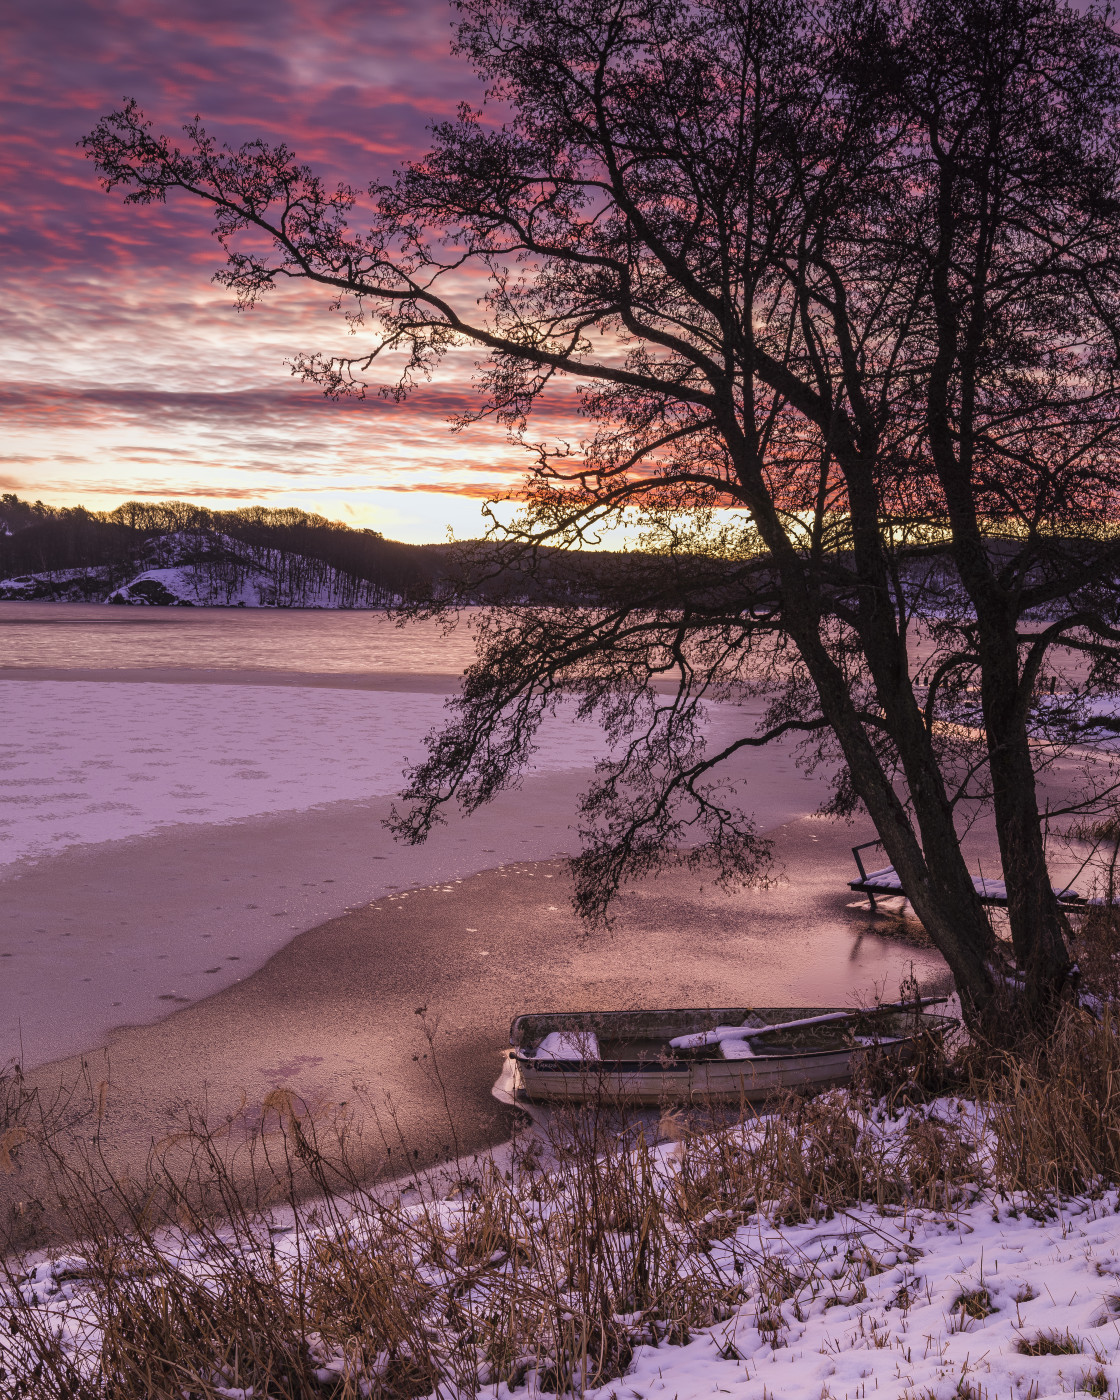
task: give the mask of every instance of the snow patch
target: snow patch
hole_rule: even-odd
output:
[[[559,1031],[550,1033],[544,1037],[536,1049],[534,1059],[573,1062],[598,1062],[600,1058],[600,1050],[597,1036],[592,1032],[570,1032]]]

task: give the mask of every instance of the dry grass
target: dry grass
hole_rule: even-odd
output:
[[[1067,1331],[1064,1335],[1055,1332],[1041,1333],[1032,1339],[1021,1338],[1016,1348],[1020,1354],[1031,1357],[1077,1355],[1083,1351],[1081,1342]]]
[[[987,1060],[984,1081],[973,1085],[975,1094],[987,1101],[988,1121],[996,1147],[991,1179],[1005,1190],[1024,1192],[1042,1206],[1051,1195],[1073,1194],[1120,1180],[1120,1022],[1113,1007],[1106,1007],[1099,1019],[1072,1008],[1065,1012],[1051,1038],[1025,1055],[999,1055]]]
[[[959,1311],[962,1315],[974,1320],[981,1320],[997,1310],[994,1305],[989,1291],[986,1287],[961,1293],[953,1303],[953,1311]]]
[[[65,1136],[82,1130],[87,1121],[96,1117],[101,1096],[101,1086],[94,1086],[87,1080],[68,1089],[60,1085],[52,1096],[44,1096],[39,1089],[27,1085],[18,1062],[0,1066],[0,1188],[6,1188],[18,1175],[21,1159],[33,1153],[49,1157],[57,1152],[56,1143]],[[11,1191],[0,1189],[0,1248],[15,1249],[31,1247],[41,1236],[44,1201],[34,1192],[20,1191],[13,1195]]]
[[[1089,907],[1078,919],[1074,946],[1076,953],[1082,988],[1106,1003],[1120,1001],[1120,910],[1110,904]],[[1117,892],[1114,864],[1110,870],[1104,893],[1113,898]]]
[[[1083,841],[1106,842],[1120,842],[1120,813],[1112,812],[1095,820],[1088,819],[1072,826],[1070,832],[1072,836]]]
[[[46,1400],[210,1399],[233,1389],[278,1399],[365,1394],[399,1400],[441,1391],[470,1395],[501,1380],[561,1392],[580,1391],[626,1372],[636,1340],[685,1342],[693,1329],[727,1317],[746,1300],[743,1272],[714,1259],[711,1201],[688,1170],[677,1174],[672,1195],[642,1125],[605,1110],[559,1116],[547,1144],[531,1138],[506,1174],[485,1163],[470,1175],[460,1171],[452,1194],[370,1188],[354,1161],[349,1125],[318,1126],[289,1094],[262,1115],[242,1147],[252,1155],[251,1187],[228,1151],[228,1132],[194,1120],[152,1154],[144,1181],[121,1181],[100,1168],[95,1155],[77,1164],[60,1157],[53,1164],[54,1192],[81,1253],[42,1277],[8,1256],[0,1395]],[[40,1292],[80,1292],[85,1334],[61,1336]],[[314,1208],[298,1207],[310,1181],[317,1191]]]
[[[834,1275],[799,1274],[732,1239],[759,1208],[798,1221],[860,1203],[945,1199],[950,1162],[970,1160],[963,1133],[939,1122],[914,1120],[892,1156],[874,1122],[848,1094],[833,1093],[742,1124],[668,1112],[658,1126],[605,1102],[554,1115],[547,1138],[525,1135],[507,1171],[488,1163],[456,1173],[452,1192],[369,1185],[369,1166],[351,1117],[316,1122],[292,1094],[274,1095],[247,1123],[237,1154],[230,1151],[231,1127],[190,1119],[153,1153],[142,1181],[115,1178],[94,1151],[77,1162],[57,1152],[50,1161],[56,1210],[63,1211],[63,1234],[81,1245],[46,1271],[7,1255],[5,1301],[0,1307],[0,1396],[41,1400],[213,1400],[232,1389],[278,1400],[366,1395],[393,1400],[431,1394],[473,1395],[497,1382],[575,1394],[626,1373],[636,1344],[679,1344],[752,1302],[761,1328],[777,1335],[788,1325],[782,1307],[821,1295],[858,1299],[864,1278],[881,1267],[867,1251],[853,1251]],[[60,1335],[50,1298],[73,1300],[84,1327]]]
[[[20,1232],[10,1230],[0,1313],[0,1396],[7,1400],[210,1400],[234,1390],[273,1400],[471,1396],[498,1383],[576,1394],[625,1374],[636,1344],[679,1344],[749,1304],[761,1330],[778,1336],[811,1298],[852,1304],[880,1265],[871,1252],[852,1250],[830,1277],[769,1258],[741,1243],[740,1227],[756,1213],[798,1223],[857,1206],[951,1208],[983,1188],[1015,1192],[1021,1207],[1043,1213],[1056,1192],[1087,1190],[1120,1177],[1120,1025],[1070,1010],[1051,1041],[1024,1056],[970,1054],[955,1067],[932,1055],[884,1098],[879,1067],[869,1061],[855,1090],[789,1100],[765,1116],[734,1122],[667,1111],[659,1126],[606,1101],[554,1116],[548,1137],[524,1133],[506,1170],[489,1162],[461,1167],[437,1189],[379,1182],[354,1110],[317,1119],[291,1092],[277,1092],[239,1126],[191,1119],[153,1152],[142,1180],[116,1178],[93,1149],[77,1160],[56,1149],[51,1117],[15,1077],[0,1085],[9,1153],[16,1163],[34,1147],[49,1166],[53,1209],[74,1252],[44,1269],[20,1258]],[[1044,1335],[1022,1342],[1030,1355],[1073,1353],[1077,1339]],[[982,1288],[957,1300],[961,1322],[987,1315],[992,1300]],[[408,1156],[389,1123],[379,1139],[393,1164]],[[955,1081],[971,1098],[913,1106]],[[66,1332],[51,1301],[70,1300]]]
[[[791,1096],[778,1110],[759,1119],[750,1133],[713,1133],[695,1139],[682,1161],[676,1188],[724,1221],[729,1233],[747,1206],[788,1225],[824,1217],[846,1206],[868,1204],[882,1206],[910,1203],[940,1208],[957,1200],[962,1182],[973,1178],[974,1147],[960,1126],[926,1114],[910,1117],[899,1136],[885,1136],[855,1099],[844,1093],[832,1093],[808,1100]]]

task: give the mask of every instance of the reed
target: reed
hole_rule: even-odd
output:
[[[152,1153],[143,1181],[124,1181],[99,1168],[96,1157],[54,1162],[55,1193],[81,1254],[65,1256],[44,1272],[9,1254],[6,1260],[1,1394],[16,1397],[216,1397],[236,1390],[260,1396],[473,1394],[499,1380],[577,1392],[625,1372],[636,1338],[686,1340],[691,1329],[725,1317],[746,1298],[741,1278],[712,1259],[704,1215],[688,1183],[667,1210],[664,1173],[642,1125],[607,1111],[561,1115],[545,1143],[529,1138],[504,1172],[488,1161],[455,1171],[452,1191],[368,1184],[350,1156],[346,1130],[316,1122],[290,1093],[263,1115],[248,1137],[254,1171],[248,1188],[213,1126],[194,1119]],[[82,1327],[61,1332],[47,1298],[80,1294]],[[309,1180],[317,1189],[313,1207],[302,1201]],[[550,1160],[547,1172],[536,1161],[542,1149]]]
[[[985,1065],[984,1078],[972,1085],[975,1096],[985,1101],[987,1122],[994,1142],[992,1181],[1004,1190],[1026,1193],[1042,1208],[1051,1196],[1089,1191],[1120,1180],[1120,1023],[1114,1006],[1106,1005],[1098,1018],[1072,1007],[1065,1011],[1050,1039],[1030,1047],[1026,1054],[993,1056]]]
[[[729,1326],[722,1345],[735,1354],[731,1318],[748,1305],[761,1329],[777,1332],[810,1299],[851,1303],[880,1265],[871,1251],[851,1251],[838,1273],[767,1256],[741,1227],[757,1215],[797,1223],[861,1205],[893,1209],[913,1204],[949,1212],[982,1189],[1017,1192],[1022,1208],[1044,1210],[1055,1193],[1120,1180],[1120,1026],[1070,1011],[1051,1042],[1017,1058],[993,1052],[929,1066],[928,1084],[913,1074],[893,1099],[860,1086],[728,1116],[698,1110],[638,1116],[604,1098],[552,1116],[548,1131],[522,1129],[507,1159],[451,1163],[441,1177],[391,1178],[407,1152],[384,1105],[315,1113],[291,1091],[277,1092],[235,1124],[189,1116],[156,1148],[137,1180],[116,1176],[94,1148],[77,1156],[61,1151],[44,1108],[10,1079],[0,1105],[23,1134],[8,1150],[17,1164],[33,1147],[48,1165],[57,1240],[49,1259],[31,1257],[10,1231],[0,1288],[0,1395],[5,1400],[189,1400],[349,1398],[470,1397],[497,1386],[576,1395],[625,1374],[637,1344],[681,1345],[699,1328]],[[961,1318],[974,1318],[986,1304],[979,1294],[960,1297]],[[944,1096],[949,1075],[971,1098]]]

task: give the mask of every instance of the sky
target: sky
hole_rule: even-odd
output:
[[[308,286],[289,288],[245,313],[211,279],[222,260],[205,211],[184,199],[149,208],[124,206],[119,193],[106,194],[76,142],[125,97],[135,97],[161,131],[173,133],[196,113],[221,140],[283,140],[330,179],[365,185],[426,148],[428,123],[451,115],[461,100],[478,101],[481,88],[466,63],[450,54],[451,10],[441,0],[0,0],[4,37],[0,65],[0,489],[53,504],[110,509],[127,499],[181,498],[224,509],[249,504],[300,507],[409,541],[479,534],[483,500],[518,480],[526,458],[496,427],[478,425],[453,435],[447,418],[473,402],[471,351],[458,353],[402,406],[375,397],[335,405],[292,376],[285,362],[300,351],[355,348],[326,294]]]

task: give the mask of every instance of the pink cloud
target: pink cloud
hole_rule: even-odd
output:
[[[490,488],[464,484],[464,474],[505,478],[515,461],[492,428],[449,439],[446,419],[474,403],[467,356],[448,382],[422,388],[400,408],[377,399],[334,406],[288,379],[284,356],[341,341],[342,332],[311,294],[241,318],[208,285],[219,260],[206,211],[183,204],[137,210],[102,192],[75,142],[126,94],[137,98],[162,130],[172,131],[198,112],[223,140],[283,139],[330,177],[363,185],[425,149],[427,124],[480,95],[474,74],[448,51],[452,10],[441,0],[41,0],[9,11],[0,71],[0,333],[4,346],[0,420],[20,441],[10,447],[12,460],[69,462],[86,452],[92,480],[144,453],[121,445],[120,432],[147,428],[151,441],[143,452],[175,452],[195,432],[238,448],[237,472],[253,468],[249,428],[261,434],[259,468],[277,471],[275,436],[318,445],[317,470],[337,440],[340,477],[353,470],[354,429],[370,461],[397,460],[392,490],[414,489],[400,478],[403,442],[415,461],[447,475],[442,485],[426,470],[421,490],[485,496]],[[231,470],[223,489],[234,499],[250,499],[254,491]],[[218,483],[198,488],[214,497]]]

